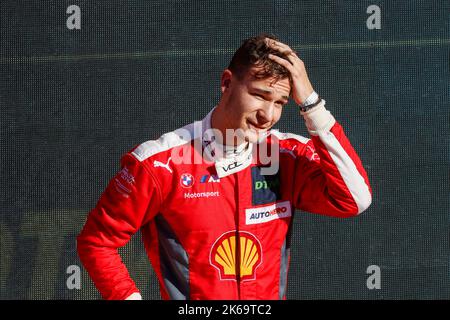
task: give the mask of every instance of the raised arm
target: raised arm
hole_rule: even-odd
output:
[[[294,191],[295,207],[310,212],[339,217],[348,217],[356,215],[364,211],[370,206],[372,199],[372,193],[367,174],[362,165],[361,161],[345,134],[341,126],[325,108],[324,100],[317,107],[306,112],[302,112],[312,139],[302,148],[298,157],[295,175]]]

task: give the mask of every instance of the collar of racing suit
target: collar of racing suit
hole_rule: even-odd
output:
[[[212,114],[216,107],[214,107],[202,121],[202,126],[203,130],[202,135],[202,144],[205,151],[204,153],[211,161],[215,162],[215,166],[218,177],[221,178],[240,171],[248,167],[252,162],[254,143],[244,143],[236,147],[232,146],[225,146],[217,142],[213,132],[211,129],[211,120]],[[261,138],[260,136],[258,143],[264,140],[270,132],[266,132]]]

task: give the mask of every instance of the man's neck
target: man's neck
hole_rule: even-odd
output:
[[[219,105],[213,110],[211,117],[211,129],[217,129],[221,134],[221,138],[220,136],[216,137],[216,143],[223,145],[226,149],[233,148],[239,148],[243,144],[248,144],[248,142],[240,138],[233,134],[233,138],[228,140],[234,140],[229,142],[226,138],[226,129],[233,130],[227,124],[227,117],[225,112],[223,106]]]

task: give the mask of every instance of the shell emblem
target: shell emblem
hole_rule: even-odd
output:
[[[238,271],[241,282],[242,281],[249,280],[254,280],[256,277],[255,271],[262,261],[262,251],[260,242],[254,235],[248,232],[239,232],[238,243],[237,240],[237,231],[229,231],[218,238],[211,249],[210,258],[211,265],[218,269],[220,278],[222,280],[236,280]]]

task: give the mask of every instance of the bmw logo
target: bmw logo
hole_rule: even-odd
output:
[[[187,173],[185,173],[181,175],[180,179],[180,183],[182,187],[187,188],[191,188],[194,183],[194,178],[191,174]]]

